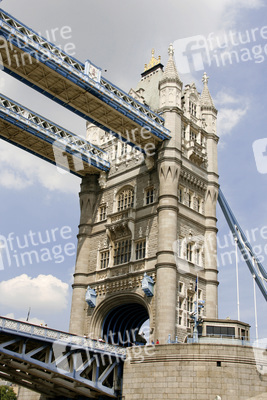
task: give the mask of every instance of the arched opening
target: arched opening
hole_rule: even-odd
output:
[[[128,347],[134,344],[145,344],[146,342],[145,335],[140,333],[139,331],[143,324],[149,319],[149,315],[147,309],[142,305],[138,303],[130,303],[126,304],[123,304],[112,309],[108,312],[103,322],[102,327],[101,336],[106,342],[114,344]]]

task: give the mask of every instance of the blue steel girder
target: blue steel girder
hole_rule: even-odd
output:
[[[233,236],[236,241],[242,256],[247,265],[259,288],[266,301],[267,301],[267,273],[263,266],[254,252],[252,247],[248,241],[242,229],[233,213],[222,192],[219,188],[218,202],[224,215]]]
[[[151,144],[158,146],[163,140],[171,138],[169,130],[164,127],[164,119],[102,77],[94,80],[89,73],[86,65],[71,57],[7,13],[0,9],[0,46],[1,60],[4,71],[18,79],[99,127],[145,152],[151,149]]]
[[[87,338],[27,323],[0,317],[0,377],[43,394],[56,397],[61,396],[69,398],[97,398],[102,395],[113,398],[117,397],[121,389],[122,364],[126,356],[126,349]]]
[[[108,171],[111,164],[107,161],[108,157],[107,153],[80,137],[68,131],[26,108],[17,103],[5,96],[0,95],[0,138],[1,138],[51,163],[63,168],[80,177],[101,171]]]

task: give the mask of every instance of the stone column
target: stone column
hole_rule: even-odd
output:
[[[81,212],[79,229],[78,240],[76,263],[74,277],[70,325],[69,329],[71,333],[75,333],[80,335],[84,335],[84,322],[86,313],[87,305],[85,301],[85,295],[87,287],[88,266],[91,247],[92,245],[90,239],[93,224],[95,220],[97,211],[97,202],[99,190],[99,182],[98,184],[99,175],[89,175],[82,179],[80,195],[80,206]]]
[[[180,171],[179,165],[173,160],[167,160],[158,163],[158,169],[160,185],[159,192],[158,219],[158,246],[156,270],[157,272],[157,280],[155,293],[156,297],[156,323],[155,340],[159,340],[162,343],[166,343],[169,333],[173,339],[175,337],[176,317],[177,289],[177,269],[173,252],[173,244],[177,238],[178,201],[178,195],[177,190]]]
[[[218,273],[217,266],[217,229],[216,224],[217,220],[216,215],[216,207],[218,195],[218,185],[217,162],[217,143],[218,139],[216,135],[209,134],[207,138],[208,168],[208,183],[206,192],[205,205],[206,228],[205,233],[205,267],[206,289],[206,300],[205,309],[207,318],[218,318],[218,282],[217,277]]]

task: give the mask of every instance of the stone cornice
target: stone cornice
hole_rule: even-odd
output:
[[[186,183],[190,183],[194,186],[198,187],[200,191],[206,191],[207,187],[207,183],[202,180],[192,173],[183,169],[181,169],[180,176],[180,180],[186,182]]]

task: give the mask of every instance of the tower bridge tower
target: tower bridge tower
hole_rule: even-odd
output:
[[[165,70],[160,59],[154,58],[154,50],[135,90],[131,88],[130,95],[163,116],[172,138],[156,148],[152,140],[145,156],[138,150],[106,133],[93,125],[87,125],[88,140],[106,150],[110,156],[111,168],[108,174],[91,175],[82,179],[80,197],[81,216],[79,228],[77,258],[74,277],[70,331],[119,343],[133,342],[142,325],[149,319],[150,340],[165,343],[169,335],[183,341],[191,330],[191,314],[196,296],[204,301],[203,317],[217,318],[217,313],[216,208],[218,189],[216,120],[217,113],[208,88],[208,76],[204,74],[202,95],[197,90],[194,83],[183,87],[174,61],[172,44],[168,49],[169,57]],[[150,290],[143,289],[144,278],[149,280]],[[197,294],[195,283],[198,275]]]

